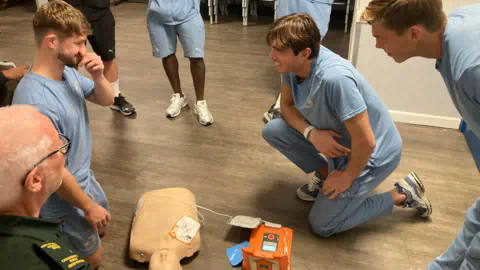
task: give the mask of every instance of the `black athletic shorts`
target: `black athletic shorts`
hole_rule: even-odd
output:
[[[103,61],[110,61],[115,59],[115,20],[111,11],[109,7],[105,8],[100,8],[94,7],[84,6],[79,9],[85,14],[92,27],[93,34],[87,37],[95,53],[99,55]]]
[[[115,20],[110,9],[110,0],[64,0],[74,7],[82,11],[91,25],[93,31],[92,35],[88,36],[88,39],[95,53],[99,55],[103,61],[110,61],[115,59]]]

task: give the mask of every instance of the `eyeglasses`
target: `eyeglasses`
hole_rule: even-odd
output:
[[[25,185],[26,179],[29,173],[36,167],[44,161],[46,160],[57,153],[58,152],[62,153],[64,156],[65,157],[69,150],[70,149],[71,141],[69,138],[64,135],[60,133],[59,134],[59,138],[62,140],[63,144],[63,145],[54,151],[44,157],[33,166],[27,173],[22,183],[22,186]]]

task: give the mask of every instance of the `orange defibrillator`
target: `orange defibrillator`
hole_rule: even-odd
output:
[[[250,240],[250,248],[242,248],[243,258],[242,270],[290,270],[291,252],[293,235],[293,231],[289,228],[283,227],[276,228],[268,227],[263,224],[253,229]]]

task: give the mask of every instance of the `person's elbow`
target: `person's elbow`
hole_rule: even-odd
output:
[[[288,113],[291,109],[295,108],[295,105],[294,104],[290,104],[285,102],[280,102],[280,111],[283,115],[288,114]]]
[[[104,107],[108,107],[114,104],[114,97],[113,95],[110,97],[104,97],[97,103],[100,105]],[[98,99],[97,100],[98,102]]]
[[[364,145],[369,152],[372,153],[375,149],[376,145],[376,141],[375,138],[366,138],[364,142]]]
[[[364,149],[362,150],[371,154],[375,150],[376,144],[375,138],[374,137],[364,136],[363,137],[357,138],[358,139],[352,138],[352,149]]]

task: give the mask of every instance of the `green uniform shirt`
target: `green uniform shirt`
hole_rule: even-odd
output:
[[[60,224],[56,222],[48,221],[35,218],[31,218],[16,216],[0,215],[0,265],[2,270],[32,269],[39,270],[51,269],[80,270],[92,270],[88,263],[77,255],[67,244],[68,240],[64,234],[60,232],[59,228]]]

